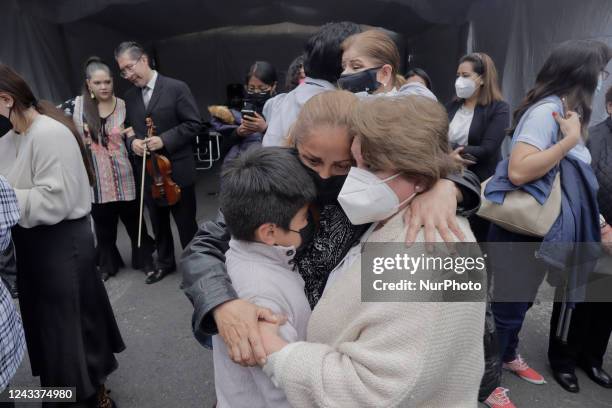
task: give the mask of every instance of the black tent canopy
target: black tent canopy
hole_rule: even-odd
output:
[[[79,90],[82,78],[81,64],[90,54],[98,55],[112,63],[112,50],[122,40],[133,39],[144,43],[162,72],[184,80],[190,85],[203,113],[206,104],[224,102],[226,84],[243,81],[244,75],[250,63],[256,60],[267,60],[273,63],[279,72],[284,73],[291,60],[301,53],[305,41],[321,25],[329,21],[350,20],[361,24],[385,28],[391,32],[402,52],[404,69],[408,64],[410,39],[436,27],[456,26],[452,33],[460,34],[459,27],[465,26],[465,15],[472,0],[442,0],[432,7],[431,2],[419,0],[311,1],[228,0],[221,2],[190,0],[104,0],[88,1],[64,0],[54,1],[26,0],[13,3],[15,15],[38,26],[31,35],[45,38],[47,42],[34,47],[53,56],[54,72],[60,76],[59,81],[48,74],[42,76],[52,81],[53,86],[40,87],[40,92],[57,101],[67,98]],[[448,53],[451,72],[456,59],[462,51],[458,43],[466,41],[455,41],[453,53]],[[21,67],[25,75],[40,78],[41,74],[35,70]],[[127,85],[124,81],[118,81],[120,93]],[[33,46],[34,38],[30,38],[25,47]],[[434,82],[439,77],[432,67]]]
[[[605,41],[612,45],[612,10],[608,0],[586,0],[579,2],[568,0],[312,0],[227,0],[215,2],[198,0],[3,0],[7,4],[0,15],[0,60],[13,66],[28,79],[39,96],[59,102],[78,93],[82,79],[82,63],[89,55],[99,55],[114,67],[113,50],[119,42],[130,39],[142,42],[152,54],[160,71],[185,81],[191,86],[203,114],[207,104],[224,102],[226,84],[241,82],[250,63],[257,59],[270,60],[281,73],[285,71],[290,61],[301,52],[304,42],[321,25],[330,21],[350,20],[360,24],[384,28],[392,33],[402,53],[403,69],[413,66],[423,67],[432,77],[436,94],[444,101],[452,95],[457,60],[465,52],[477,50],[489,53],[493,58],[502,77],[504,96],[515,106],[535,79],[535,74],[552,47],[562,41],[574,38],[591,38]],[[602,96],[598,95],[595,100],[593,120],[600,120],[604,114]],[[129,84],[119,79],[117,83],[119,95]]]

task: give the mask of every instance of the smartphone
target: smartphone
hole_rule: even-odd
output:
[[[255,111],[246,109],[242,109],[241,112],[242,116],[246,116],[255,118],[256,116]]]

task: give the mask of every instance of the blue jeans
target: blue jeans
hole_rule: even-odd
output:
[[[498,244],[491,245],[488,252],[490,273],[493,277],[493,301],[491,306],[495,319],[499,344],[500,356],[503,362],[509,362],[516,358],[520,332],[527,312],[531,307],[546,273],[546,266],[534,256],[534,243],[540,242],[541,239],[509,232],[492,223],[487,240],[492,243],[508,243],[508,245]]]

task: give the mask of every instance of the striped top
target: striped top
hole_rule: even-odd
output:
[[[116,105],[114,111],[105,118],[101,118],[102,124],[108,139],[106,148],[101,142],[101,135],[86,138],[83,129],[84,117],[82,95],[64,103],[61,107],[67,115],[71,116],[79,132],[83,138],[91,154],[92,162],[96,178],[96,183],[92,190],[92,202],[100,204],[110,202],[136,200],[136,186],[133,169],[130,161],[126,144],[126,137],[120,133],[124,128],[126,113],[125,103],[121,98],[116,98]]]

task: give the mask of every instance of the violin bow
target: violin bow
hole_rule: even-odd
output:
[[[138,240],[137,247],[141,248],[142,229],[144,205],[144,188],[146,168],[146,162],[147,150],[146,137],[145,139],[144,149],[143,156],[142,165],[140,193],[139,223],[138,236]],[[146,122],[148,130],[147,136],[150,137],[152,132],[152,120],[150,117],[146,117]]]

